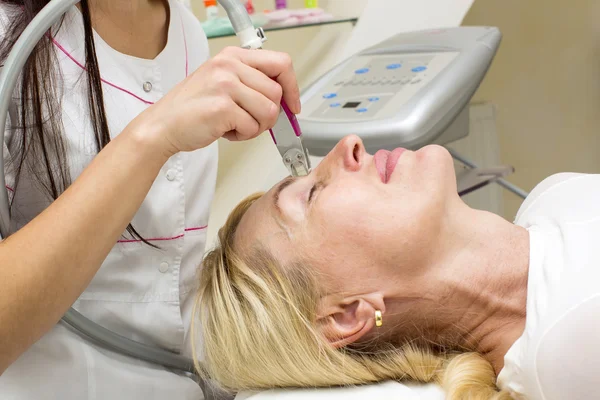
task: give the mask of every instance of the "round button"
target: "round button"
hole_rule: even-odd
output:
[[[364,113],[368,111],[368,109],[366,108],[360,108],[356,110],[359,113]]]
[[[328,93],[322,96],[326,99],[331,99],[337,97],[337,94],[333,93]]]
[[[401,68],[402,65],[398,63],[393,63],[395,64],[391,64],[386,67],[387,69],[392,70],[398,69]]]
[[[342,106],[341,105],[341,103],[333,103],[329,105],[331,106],[330,107],[334,108]]]
[[[165,273],[167,272],[169,268],[169,264],[166,262],[161,262],[159,266],[159,270],[161,273]]]
[[[375,102],[380,100],[380,98],[378,97],[372,97],[368,99],[371,102]]]
[[[418,66],[414,68],[410,71],[415,72],[421,72],[426,70],[428,68],[424,66]]]
[[[143,84],[143,90],[147,93],[151,91],[152,89],[152,83],[148,81],[144,83]]]
[[[369,72],[371,70],[368,68],[363,68],[356,70],[355,73],[358,74],[364,74]]]
[[[176,174],[175,170],[171,169],[167,171],[166,176],[169,181],[173,181],[175,179],[176,175]]]

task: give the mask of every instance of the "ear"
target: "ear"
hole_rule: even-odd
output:
[[[383,314],[385,308],[382,296],[374,295],[364,297],[359,297],[344,299],[336,303],[333,299],[329,298],[322,299],[320,316],[318,322],[322,332],[328,341],[336,348],[342,348],[357,341],[375,327],[375,311],[380,310]]]

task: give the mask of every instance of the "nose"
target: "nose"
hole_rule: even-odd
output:
[[[356,135],[349,135],[342,139],[335,148],[335,152],[336,158],[340,159],[344,168],[350,171],[358,171],[360,168],[365,155],[365,149],[361,138]]]
[[[321,175],[323,179],[330,178],[341,169],[352,172],[358,171],[363,163],[366,153],[363,143],[361,138],[355,135],[349,135],[342,139],[319,164],[315,171],[317,175]]]

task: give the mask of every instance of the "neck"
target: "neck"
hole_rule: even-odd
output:
[[[170,18],[168,0],[88,0],[93,26],[95,30],[106,43],[118,52],[140,58],[153,59],[160,53],[167,43],[169,22]]]
[[[409,286],[389,288],[386,298],[386,318],[394,328],[395,337],[403,341],[421,336],[428,344],[434,343],[442,347],[479,352],[491,363],[497,374],[502,369],[506,352],[522,333],[524,328],[527,292],[527,280],[529,260],[529,236],[526,230],[512,224],[493,214],[471,209],[462,204],[460,212],[453,212],[446,227],[440,236],[438,251],[423,264],[423,274]],[[396,266],[392,270],[400,274],[402,269]],[[402,322],[407,321],[410,315],[411,327]]]

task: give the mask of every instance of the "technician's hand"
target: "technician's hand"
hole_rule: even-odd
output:
[[[224,50],[204,64],[159,101],[139,116],[135,122],[160,136],[171,155],[181,151],[191,151],[205,147],[221,137],[231,140],[245,140],[253,138],[273,127],[279,114],[282,95],[292,112],[299,113],[301,108],[297,81],[290,58],[287,54],[264,50],[248,50],[232,47]]]

